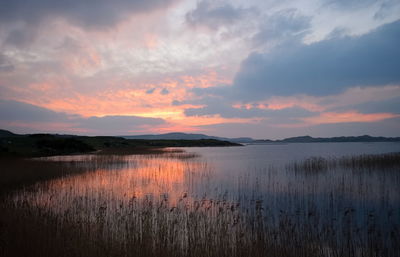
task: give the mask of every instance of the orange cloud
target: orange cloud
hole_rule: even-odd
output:
[[[55,88],[54,84],[46,82],[41,82],[43,83],[34,83],[29,85],[28,87],[33,90],[37,91],[44,92],[44,93]]]
[[[194,76],[186,75],[181,77],[182,80],[185,86],[185,87],[190,88],[196,87],[200,88],[204,88],[216,86],[222,84],[231,84],[232,80],[227,78],[221,77],[216,71],[210,70],[203,74],[198,76]]]
[[[131,115],[149,117],[155,117],[167,119],[182,118],[184,108],[199,108],[203,105],[186,104],[178,106],[172,105],[173,100],[182,101],[193,99],[196,96],[186,89],[191,87],[214,84],[220,81],[216,72],[208,71],[196,77],[192,76],[184,76],[176,78],[167,78],[157,83],[138,83],[118,80],[112,81],[106,81],[107,85],[105,90],[99,91],[94,90],[89,93],[83,93],[79,92],[79,88],[74,88],[73,82],[64,80],[61,77],[57,79],[48,79],[47,82],[32,84],[29,90],[25,90],[18,92],[19,98],[14,100],[23,101],[32,104],[37,105],[57,111],[78,114],[85,117],[94,116],[117,115]]]
[[[157,48],[157,47],[159,44],[157,36],[154,34],[145,34],[144,37],[144,45],[149,49],[153,49]]]
[[[299,107],[307,110],[317,112],[324,111],[325,107],[317,103],[317,99],[316,97],[301,95],[300,96],[284,97],[273,97],[262,103],[262,105],[269,109],[274,110],[278,110],[295,107]]]
[[[198,130],[198,126],[202,126],[225,123],[247,123],[255,122],[251,119],[234,119],[222,118],[217,115],[198,117],[186,117],[183,111],[187,108],[199,108],[203,105],[186,104],[177,106],[172,105],[172,99],[176,99],[182,101],[189,99],[194,96],[187,92],[185,83],[181,83],[177,80],[168,79],[158,84],[146,84],[137,86],[130,83],[126,82],[121,89],[109,89],[90,95],[82,94],[75,92],[71,97],[61,98],[53,98],[44,96],[36,98],[31,98],[26,102],[44,107],[52,110],[81,115],[85,117],[95,116],[118,115],[128,115],[144,117],[161,118],[168,122],[162,125],[152,126],[144,126],[134,131],[127,131],[131,133],[146,133],[150,132],[155,133],[177,131],[193,132]],[[165,88],[170,92],[166,95],[163,95],[160,90]],[[147,89],[156,88],[154,92],[150,94],[146,93]],[[51,83],[48,87],[52,91]],[[51,96],[50,91],[47,96]]]

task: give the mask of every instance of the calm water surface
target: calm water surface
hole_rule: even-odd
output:
[[[88,155],[51,157],[46,159],[50,161],[61,161],[69,165],[87,166],[92,171],[84,174],[66,177],[35,185],[33,189],[19,191],[12,197],[16,205],[24,203],[65,218],[69,215],[77,221],[97,222],[101,213],[111,231],[118,238],[123,238],[127,234],[125,222],[133,222],[139,234],[143,226],[140,211],[151,206],[152,224],[159,224],[159,219],[171,221],[175,209],[183,211],[176,225],[181,233],[180,248],[188,247],[184,243],[190,232],[185,224],[190,217],[190,213],[202,211],[210,224],[225,219],[232,227],[238,222],[235,217],[242,223],[242,231],[246,229],[256,215],[262,215],[262,226],[281,228],[283,222],[288,220],[300,231],[307,225],[312,224],[315,234],[326,236],[330,241],[334,240],[343,241],[349,229],[356,231],[358,241],[367,241],[371,228],[376,229],[385,247],[393,247],[394,241],[388,240],[394,229],[398,229],[400,220],[400,172],[398,167],[386,168],[368,168],[358,169],[332,166],[318,171],[296,170],[290,168],[290,164],[296,161],[300,162],[315,156],[331,159],[355,155],[400,152],[400,143],[310,143],[312,144],[250,145],[242,147],[224,147],[184,148],[185,153],[171,153],[164,155],[101,156]],[[335,230],[335,235],[328,238],[326,229]],[[222,209],[227,211],[223,219],[219,215]],[[235,243],[238,237],[232,237],[231,242]],[[236,230],[229,232],[234,235]],[[207,212],[210,208],[213,212]]]

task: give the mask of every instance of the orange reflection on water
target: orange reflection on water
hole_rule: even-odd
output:
[[[204,178],[204,171],[208,169],[203,163],[191,160],[176,158],[167,158],[151,156],[129,156],[127,157],[119,157],[121,160],[113,160],[105,165],[98,163],[98,169],[78,175],[65,177],[48,182],[45,190],[30,196],[25,195],[24,198],[32,198],[29,201],[42,206],[49,206],[58,213],[62,213],[69,209],[75,209],[78,213],[80,208],[75,205],[78,199],[81,203],[83,198],[85,205],[80,207],[95,210],[106,204],[110,210],[115,209],[131,201],[147,199],[156,201],[161,200],[165,202],[170,206],[175,206],[184,199],[187,202],[189,193],[190,187],[195,179],[199,179],[198,175]],[[85,157],[77,156],[73,161],[70,156],[64,159],[59,157],[56,161],[64,160],[67,163],[75,163],[75,165],[90,165],[97,161],[95,156],[85,161]],[[102,161],[107,162],[107,160],[99,160]]]

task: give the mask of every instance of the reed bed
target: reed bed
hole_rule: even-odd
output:
[[[365,170],[380,170],[396,168],[400,168],[400,153],[388,153],[386,154],[378,154],[374,155],[370,154],[353,156],[346,156],[339,158],[335,158],[311,157],[305,160],[301,161],[295,161],[286,165],[286,169],[291,169],[297,171],[314,172],[318,172],[325,171],[329,169],[343,168],[347,169],[367,171]]]
[[[0,175],[0,196],[11,191],[43,181],[74,174],[80,174],[87,171],[88,169],[83,167],[79,167],[75,162],[71,165],[65,165],[65,163],[57,162],[50,162],[38,160],[26,159],[0,159],[0,164],[1,168]]]
[[[358,157],[335,160],[335,166],[330,166],[332,160],[318,159],[306,160],[304,166],[271,167],[266,170],[252,172],[236,179],[235,187],[228,189],[215,182],[217,175],[212,165],[204,162],[194,156],[181,158],[174,155],[163,156],[95,157],[79,160],[66,159],[46,161],[50,164],[62,163],[69,167],[79,167],[94,171],[43,182],[1,198],[0,210],[2,223],[1,256],[178,256],[231,256],[300,256],[351,257],[400,256],[400,189],[392,185],[400,185],[400,174],[397,166],[391,166],[391,172],[384,176],[380,174],[348,174],[355,167],[362,169],[361,163],[369,162],[372,157]],[[324,173],[311,178],[293,173],[293,167],[304,168],[314,171],[328,170],[336,173],[330,174]],[[383,157],[375,157],[380,164]],[[285,179],[276,179],[283,174]]]

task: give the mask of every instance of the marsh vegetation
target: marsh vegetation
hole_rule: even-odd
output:
[[[1,256],[279,256],[400,256],[400,175],[399,154],[380,154],[350,155],[339,157],[310,157],[284,161],[272,159],[255,164],[256,160],[243,161],[247,158],[244,148],[237,149],[242,159],[225,149],[223,156],[215,154],[219,149],[187,152],[171,151],[164,154],[130,155],[85,155],[48,157],[29,160],[29,165],[19,166],[24,170],[64,171],[59,178],[47,177],[36,183],[26,183],[17,190],[3,192],[1,200]],[[12,172],[17,172],[18,165],[12,168]]]

